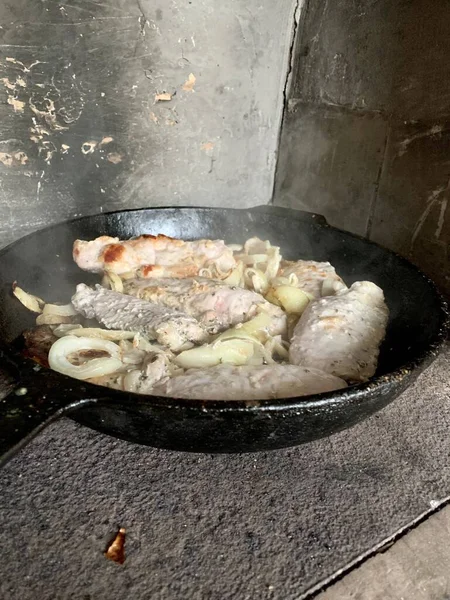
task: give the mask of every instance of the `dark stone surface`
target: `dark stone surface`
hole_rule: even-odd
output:
[[[396,30],[404,1],[392,3],[388,1],[342,0],[335,2],[328,0],[308,0],[304,5],[297,38],[291,97],[307,102],[320,103],[357,109],[378,110],[389,107],[394,76],[396,49],[398,45],[398,36]]]
[[[261,9],[259,0],[239,0],[231,6],[213,1],[168,3],[164,0],[71,0],[4,0],[0,5],[0,246],[44,225],[80,215],[117,209],[162,205],[194,205],[247,206],[269,203],[272,193],[277,144],[282,112],[282,88],[286,78],[293,11],[292,0],[285,0]],[[167,91],[173,99],[156,102],[156,95]],[[192,90],[185,86],[191,73],[195,78]]]
[[[408,257],[433,278],[445,292],[450,293],[450,269],[448,252],[450,237],[448,156],[450,120],[450,69],[448,35],[450,20],[450,4],[446,3],[431,6],[426,0],[391,2],[387,1],[343,0],[338,2],[311,0],[304,5],[298,31],[288,106],[283,123],[274,199],[274,204],[321,209],[330,222],[367,236]]]
[[[446,289],[450,291],[450,259],[449,252],[450,230],[449,208],[450,194],[450,121],[429,122],[391,124],[382,173],[379,184],[378,196],[369,232],[372,239],[403,254],[419,265],[425,270]]]
[[[331,225],[359,234],[365,234],[372,204],[377,192],[377,179],[382,164],[387,131],[386,121],[379,114],[344,111],[329,106],[305,104],[292,101],[286,115],[281,139],[276,192],[276,204],[324,214]]]
[[[432,5],[426,0],[371,1],[367,0],[308,0],[303,9],[297,40],[291,97],[308,102],[328,104],[355,109],[382,111],[402,120],[440,118],[449,114],[450,89],[450,73],[448,39],[448,28],[450,21],[450,6],[446,1]]]
[[[0,524],[7,551],[0,565],[0,597],[10,600],[103,599],[183,600],[207,598],[214,600],[226,598],[296,600],[307,595],[307,591],[405,526],[420,514],[432,510],[450,494],[449,429],[450,419],[450,350],[446,351],[405,395],[377,415],[346,432],[298,448],[268,453],[214,456],[157,451],[111,439],[64,420],[49,428],[0,473],[2,487]],[[116,565],[106,560],[102,552],[119,525],[127,528],[125,566]]]

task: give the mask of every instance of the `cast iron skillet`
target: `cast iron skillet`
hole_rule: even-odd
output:
[[[323,217],[292,210],[265,206],[250,210],[203,208],[160,208],[125,211],[86,217],[44,229],[15,242],[0,253],[0,341],[4,347],[2,365],[15,380],[15,390],[0,403],[0,462],[4,462],[48,424],[64,414],[70,413],[75,420],[96,430],[127,440],[156,447],[185,451],[208,452],[243,452],[272,449],[295,445],[326,436],[353,425],[386,405],[407,388],[436,356],[445,337],[447,318],[446,305],[431,282],[406,260],[364,239],[329,226]],[[281,400],[220,402],[171,399],[118,392],[72,379],[43,368],[24,358],[11,344],[25,328],[33,325],[34,319],[11,294],[11,283],[16,280],[23,288],[50,301],[68,302],[77,283],[98,281],[98,277],[81,272],[72,261],[71,251],[74,238],[91,239],[102,234],[129,238],[143,233],[164,234],[185,239],[219,238],[238,243],[255,235],[281,246],[282,255],[288,259],[304,258],[331,262],[349,285],[356,280],[370,279],[383,288],[390,311],[387,335],[381,351],[377,376],[369,382],[339,391],[311,396]]]

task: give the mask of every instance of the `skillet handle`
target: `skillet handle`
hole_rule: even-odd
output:
[[[277,206],[271,205],[261,205],[248,209],[252,212],[263,213],[270,215],[274,215],[288,217],[295,220],[308,221],[314,222],[320,225],[328,225],[326,218],[322,215],[306,211]]]
[[[15,454],[27,444],[41,431],[47,426],[61,416],[87,403],[97,402],[97,398],[88,396],[84,398],[82,393],[92,386],[80,387],[80,383],[70,378],[62,376],[48,369],[43,368],[31,361],[27,361],[24,370],[20,369],[19,377],[13,377],[9,371],[3,372],[3,379],[7,379],[3,388],[9,387],[9,394],[0,400],[0,467],[4,466]],[[0,352],[1,357],[5,361],[5,355]]]

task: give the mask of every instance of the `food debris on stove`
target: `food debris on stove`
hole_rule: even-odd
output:
[[[107,559],[120,564],[124,564],[125,560],[125,540],[126,528],[121,527],[118,532],[114,538],[110,543],[104,553]]]

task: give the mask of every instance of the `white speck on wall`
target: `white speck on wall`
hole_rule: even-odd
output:
[[[444,198],[441,202],[439,215],[436,229],[435,234],[436,239],[439,239],[443,229],[445,221],[445,217],[447,209],[448,203],[448,199]]]
[[[92,141],[87,141],[82,144],[81,149],[82,154],[87,155],[94,153],[95,150],[99,142],[95,141],[91,140]]]

